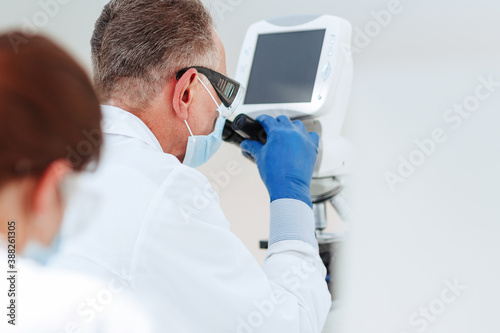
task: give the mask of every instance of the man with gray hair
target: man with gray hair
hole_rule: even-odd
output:
[[[199,0],[114,0],[106,5],[96,24],[91,43],[95,85],[102,99],[104,142],[103,154],[97,171],[82,176],[65,220],[61,253],[55,261],[59,265],[110,276],[131,287],[155,318],[158,332],[320,332],[332,303],[325,280],[326,270],[318,254],[310,192],[310,183],[316,159],[319,138],[316,133],[308,133],[302,123],[282,116],[275,119],[267,116],[258,118],[267,132],[268,140],[265,145],[252,141],[243,142],[241,147],[254,157],[271,198],[270,241],[264,268],[260,266],[238,238],[229,231],[229,224],[220,207],[217,195],[206,178],[194,169],[208,160],[219,149],[223,124],[236,108],[242,89],[237,82],[227,77],[224,47],[215,29],[210,15]],[[85,221],[86,227],[76,238],[70,235]],[[203,205],[196,197],[203,195]]]

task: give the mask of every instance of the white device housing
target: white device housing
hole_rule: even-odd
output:
[[[316,120],[308,124],[315,124],[314,129],[308,126],[308,130],[317,130],[319,121],[321,135],[320,152],[314,177],[318,178],[336,176],[347,173],[350,166],[350,144],[340,136],[349,99],[352,80],[351,33],[352,29],[349,22],[341,18],[328,15],[299,15],[283,17],[255,23],[249,27],[241,51],[236,72],[236,80],[247,87],[249,82],[259,37],[268,34],[273,34],[325,30],[324,38],[315,77],[311,100],[307,102],[258,104],[247,104],[244,96],[242,104],[238,108],[239,113],[244,113],[254,118],[262,114],[266,114],[271,116],[286,115],[294,119],[300,118]],[[291,72],[296,68],[290,68]],[[294,53],[288,56],[293,57]]]

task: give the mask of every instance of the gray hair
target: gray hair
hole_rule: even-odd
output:
[[[157,97],[165,85],[180,69],[194,65],[217,69],[221,60],[213,36],[213,19],[200,0],[111,0],[104,8],[96,23],[91,43],[95,87],[103,103],[113,99],[118,100],[132,111],[148,107]]]

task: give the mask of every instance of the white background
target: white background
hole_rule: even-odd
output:
[[[492,0],[400,0],[400,13],[392,16],[389,24],[373,34],[368,45],[362,45],[354,55],[355,74],[349,111],[345,126],[345,136],[357,144],[360,163],[355,182],[350,189],[350,203],[357,215],[349,228],[350,237],[342,257],[340,283],[346,305],[339,310],[338,321],[330,319],[328,331],[401,333],[426,332],[500,332],[500,267],[500,216],[498,209],[500,178],[497,174],[500,164],[500,88],[456,129],[442,119],[446,111],[474,94],[480,76],[500,81],[500,2]],[[388,8],[390,1],[378,0],[293,0],[206,0],[217,22],[217,28],[226,46],[229,75],[234,74],[239,51],[246,28],[255,21],[282,15],[312,13],[337,15],[349,19],[356,31],[374,27],[374,13]],[[261,263],[265,254],[257,248],[258,239],[267,238],[268,218],[268,196],[254,165],[242,158],[239,150],[224,144],[222,150],[201,170],[217,185],[214,176],[235,159],[242,171],[219,190],[223,207],[235,233],[241,238]],[[93,0],[73,0],[61,6],[59,12],[41,29],[65,45],[90,72],[89,41],[95,21],[105,1]],[[442,128],[447,137],[414,173],[391,191],[384,177],[385,172],[397,172],[400,156],[407,158],[418,148],[414,141],[430,138],[434,128]],[[2,30],[23,24],[23,17],[31,21],[41,7],[37,0],[1,1],[0,26]],[[468,288],[443,310],[437,307],[447,279],[456,280]],[[411,314],[431,305],[443,312],[428,320],[426,329],[409,321]]]

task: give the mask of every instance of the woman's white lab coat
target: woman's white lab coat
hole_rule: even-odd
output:
[[[128,294],[125,288],[116,280],[102,281],[83,274],[55,268],[41,266],[34,261],[17,256],[13,270],[7,264],[7,254],[6,245],[0,244],[0,256],[3,262],[0,266],[4,267],[0,287],[2,292],[0,298],[2,306],[2,319],[0,323],[0,332],[33,333],[113,333],[117,332],[132,333],[151,332],[151,324],[148,316]]]

